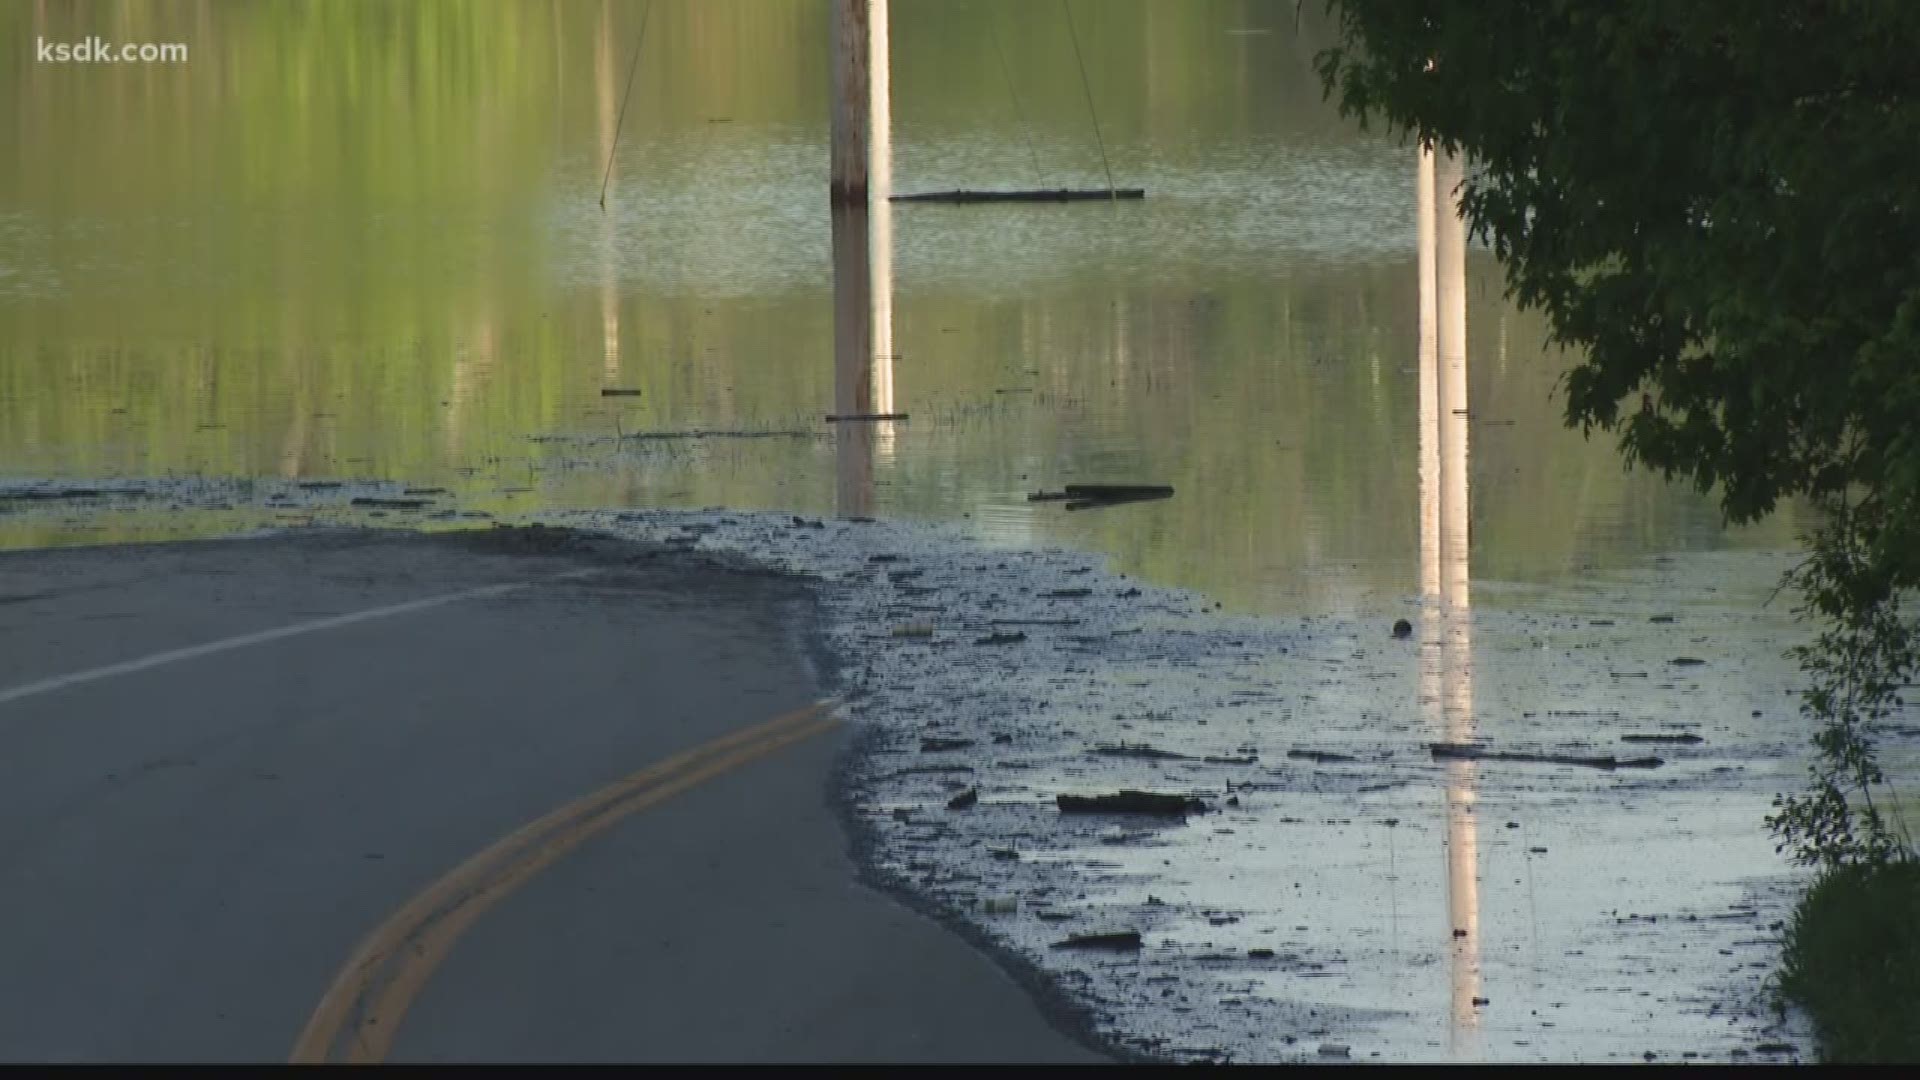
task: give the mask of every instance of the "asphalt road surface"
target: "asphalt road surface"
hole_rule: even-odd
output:
[[[373,1061],[377,1060],[1075,1062],[1103,1060],[1056,1010],[950,931],[859,884],[831,791],[831,772],[850,735],[824,705],[806,639],[811,600],[797,583],[553,530],[492,530],[466,534],[328,533],[252,540],[0,553],[0,1057],[9,1060]]]

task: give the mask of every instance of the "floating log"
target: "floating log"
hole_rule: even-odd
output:
[[[1088,189],[954,190],[891,195],[890,202],[923,202],[959,204],[997,202],[1052,202],[1134,200],[1144,199],[1144,188],[1129,188],[1107,189]]]
[[[1467,744],[1431,743],[1429,747],[1433,757],[1439,759],[1490,760],[1574,765],[1609,770],[1620,768],[1655,768],[1665,763],[1658,757],[1619,759],[1612,756],[1590,756],[1509,752],[1498,752]]]
[[[1660,733],[1656,734],[1628,734],[1621,736],[1621,741],[1631,743],[1647,743],[1696,744],[1704,741],[1701,736],[1691,733]]]
[[[958,750],[968,748],[975,744],[975,740],[962,738],[930,737],[923,737],[920,748],[922,752],[940,752]]]
[[[1071,484],[1065,486],[1059,497],[1067,500],[1065,508],[1070,511],[1115,506],[1133,502],[1165,499],[1173,496],[1174,488],[1163,485],[1094,484]],[[1043,492],[1038,495],[1052,497],[1050,493]],[[1034,496],[1029,496],[1030,501],[1037,501]]]
[[[1019,643],[1027,640],[1027,634],[1017,631],[1009,633],[995,632],[975,640],[974,645],[995,645]]]
[[[398,498],[356,497],[351,500],[351,505],[367,507],[393,509],[418,509],[429,505],[432,500],[424,498]]]
[[[1096,483],[1092,484],[1068,484],[1063,487],[1067,498],[1107,499],[1160,498],[1174,495],[1174,487],[1166,485],[1117,484]]]
[[[970,774],[976,771],[971,765],[928,765],[902,768],[882,775],[876,779],[888,780],[910,775],[966,773]]]
[[[633,388],[622,388],[604,387],[600,389],[600,397],[635,397],[642,396],[642,390]]]
[[[1075,587],[1050,590],[1040,594],[1043,598],[1060,599],[1083,599],[1092,595],[1092,589],[1085,587]]]
[[[1328,763],[1351,762],[1355,760],[1353,756],[1339,753],[1313,750],[1295,749],[1287,753],[1288,758],[1300,760],[1308,760],[1318,763]]]
[[[869,414],[830,414],[825,417],[826,422],[862,422],[885,421],[903,421],[909,419],[909,413],[871,413]]]
[[[1139,950],[1142,946],[1141,934],[1137,931],[1126,931],[1114,933],[1081,935],[1071,936],[1050,946],[1055,949],[1126,951]]]
[[[1076,499],[1068,501],[1064,508],[1069,511],[1115,507],[1135,502],[1163,500],[1170,497],[1169,494],[1093,499]]]
[[[1105,744],[1093,746],[1089,752],[1096,755],[1158,760],[1192,760],[1191,756],[1147,745],[1122,743],[1109,745]]]
[[[1124,790],[1114,794],[1093,796],[1057,795],[1056,802],[1059,811],[1069,813],[1120,813],[1183,817],[1188,813],[1204,811],[1205,807],[1201,800],[1185,796],[1129,790]]]

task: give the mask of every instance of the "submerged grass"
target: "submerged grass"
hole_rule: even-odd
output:
[[[1840,1063],[1920,1062],[1920,860],[1908,858],[1877,866],[1853,865],[1827,870],[1802,899],[1787,929],[1780,984],[1782,994],[1805,1009],[1815,1024],[1824,1061]]]

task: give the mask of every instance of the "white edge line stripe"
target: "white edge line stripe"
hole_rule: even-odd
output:
[[[565,573],[544,579],[493,585],[310,621],[158,653],[137,659],[55,677],[0,691],[0,705],[28,697],[98,680],[114,677],[229,650],[268,642],[301,634],[328,630],[364,621],[419,611],[460,601],[498,595],[543,584],[582,577],[599,572],[593,568]]]

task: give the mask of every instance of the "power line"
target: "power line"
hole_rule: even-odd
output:
[[[1117,194],[1106,152],[1095,105],[1074,24],[1069,0],[1061,0],[1061,6],[1066,18],[1080,76],[1090,113],[1111,200],[1117,206]]]
[[[637,70],[637,66],[644,40],[651,9],[651,0],[647,0],[643,11],[634,51],[630,64],[629,78],[625,89],[604,175],[599,204],[604,213],[606,192],[610,181],[611,170],[617,151],[618,140],[624,123],[624,116],[630,99],[631,89]]]

